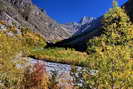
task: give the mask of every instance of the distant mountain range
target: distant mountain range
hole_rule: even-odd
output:
[[[76,35],[81,34],[81,33],[87,31],[85,30],[89,31],[101,25],[101,21],[100,23],[101,18],[96,18],[84,16],[85,17],[81,18],[82,19],[78,22],[75,22],[69,23],[62,25],[66,28],[70,30],[69,31],[72,35]]]
[[[33,29],[31,30],[33,31],[41,34],[46,40],[47,41],[51,41],[49,42],[55,41],[67,39],[69,38],[72,39],[72,37],[79,36],[88,38],[87,37],[87,35],[91,32],[95,29],[100,27],[101,26],[101,22],[102,16],[98,18],[89,17],[85,16],[78,21],[80,22],[73,22],[64,24],[60,24],[58,23],[54,20],[50,18],[47,14],[45,10],[41,9],[32,3],[32,0],[0,0],[0,20],[3,20],[9,24],[17,23],[16,24],[16,26],[19,27],[20,25],[26,27]],[[132,12],[133,6],[133,1],[131,0],[130,0],[124,5],[127,12],[131,18],[132,21],[133,19],[133,10]],[[84,36],[83,34],[88,34]]]

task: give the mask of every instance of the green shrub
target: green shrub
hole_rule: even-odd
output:
[[[21,33],[22,31],[22,37],[24,41],[25,44],[29,47],[34,48],[45,47],[46,45],[45,39],[39,34],[31,31],[30,29],[26,28],[22,28]]]
[[[130,48],[127,46],[105,46],[105,50],[103,51],[99,48],[95,49],[98,51],[95,54],[91,55],[90,54],[89,64],[88,62],[89,67],[87,67],[91,70],[96,70],[97,72],[92,76],[86,77],[87,79],[86,78],[88,85],[89,85],[94,88],[101,89],[107,88],[110,89],[120,89],[118,88],[125,89],[131,89],[133,86],[132,87],[133,80],[133,76],[132,78],[133,73],[133,69],[132,68],[133,64],[132,59],[130,54],[131,52]]]

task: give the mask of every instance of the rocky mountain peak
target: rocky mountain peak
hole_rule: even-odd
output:
[[[86,16],[85,16],[82,18],[81,19],[79,22],[74,22],[68,23],[63,25],[64,27],[70,30],[69,32],[74,35],[81,34],[81,33],[86,31],[87,29],[89,31],[96,27],[98,27],[100,24],[101,23],[99,18],[90,17]]]
[[[85,16],[82,18],[81,19],[79,23],[83,25],[84,24],[92,22],[94,19],[93,17],[89,17]]]

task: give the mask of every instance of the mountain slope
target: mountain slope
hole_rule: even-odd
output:
[[[128,2],[127,2],[123,5],[127,13],[130,17],[130,18],[133,23],[133,0],[128,0]]]
[[[83,23],[85,23],[81,21],[85,21],[84,20],[80,21],[80,26],[78,25],[79,28],[76,30],[78,32],[73,32],[73,36],[69,38],[62,41],[58,42],[55,44],[52,45],[54,46],[61,47],[59,46],[64,47],[71,47],[76,49],[77,50],[82,51],[86,50],[86,41],[89,39],[93,38],[93,37],[98,35],[102,32],[101,31],[99,28],[102,26],[101,21],[103,17],[102,16],[96,19],[92,19],[92,20],[90,19],[86,21],[85,24],[81,25]],[[75,29],[74,27],[73,29]]]
[[[35,32],[39,33],[47,40],[62,40],[67,38],[71,35],[67,32],[67,29],[63,27],[55,21],[49,17],[49,16],[36,6],[34,5],[33,4],[31,0],[0,0],[0,6],[1,4],[0,11],[0,20],[4,20],[6,22],[10,24],[15,23],[17,26],[22,25],[32,29]]]

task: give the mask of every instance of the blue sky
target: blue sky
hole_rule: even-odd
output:
[[[41,8],[44,8],[48,15],[58,22],[59,23],[65,23],[78,21],[84,16],[94,17],[98,17],[102,15],[106,12],[107,12],[108,9],[112,7],[112,0],[33,0],[34,3]],[[121,5],[128,0],[117,0],[119,1],[119,5]]]

